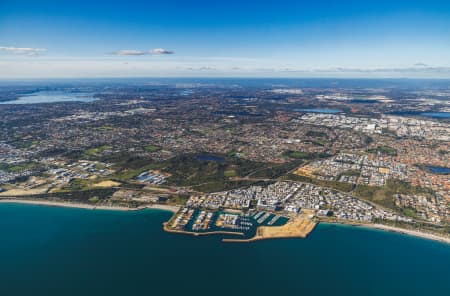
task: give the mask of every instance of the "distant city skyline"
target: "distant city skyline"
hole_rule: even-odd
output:
[[[450,78],[450,1],[387,1],[276,1],[225,1],[221,2],[203,1],[128,1],[124,3],[79,0],[68,3],[57,1],[19,1],[3,0],[0,4],[0,79],[41,78],[142,77],[287,77]]]

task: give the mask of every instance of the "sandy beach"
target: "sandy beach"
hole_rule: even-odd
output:
[[[450,244],[450,238],[436,235],[419,231],[406,229],[390,226],[379,224],[363,224],[361,225],[356,225],[359,226],[366,227],[381,230],[399,233],[418,237],[433,240]]]
[[[408,235],[422,238],[441,242],[445,243],[450,244],[450,237],[441,236],[434,234],[422,232],[415,230],[401,228],[387,225],[379,224],[358,223],[354,222],[338,221],[328,221],[324,221],[320,221],[319,223],[336,224],[346,225],[350,226],[359,227],[363,227],[380,230]]]
[[[173,212],[174,213],[179,210],[179,206],[166,205],[158,204],[148,205],[141,207],[134,208],[115,206],[98,206],[85,204],[81,203],[63,202],[52,201],[42,200],[35,200],[13,199],[10,198],[6,199],[0,199],[0,203],[5,203],[28,204],[47,206],[62,207],[76,208],[96,210],[104,210],[133,211],[147,209],[159,209]]]
[[[170,211],[174,213],[178,212],[180,208],[180,206],[172,205],[157,204],[153,204],[153,205],[146,206],[145,208],[158,209]]]

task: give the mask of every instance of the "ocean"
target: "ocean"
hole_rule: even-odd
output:
[[[221,236],[197,237],[167,233],[162,230],[162,223],[170,218],[172,213],[160,210],[148,210],[128,212],[63,208],[16,204],[0,204],[0,295],[174,295],[388,295],[450,295],[450,245],[405,235],[343,225],[320,224],[307,239],[291,239],[269,240],[250,243],[221,243]]]

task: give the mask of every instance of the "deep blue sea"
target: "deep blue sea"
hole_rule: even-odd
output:
[[[222,243],[219,237],[195,237],[165,233],[160,224],[170,217],[172,213],[156,210],[148,210],[136,212],[123,212],[45,207],[29,205],[0,204],[0,296],[17,295],[179,295],[312,295],[450,295],[450,246],[442,243],[391,233],[355,227],[320,224],[307,239],[266,240],[254,243],[232,244]]]

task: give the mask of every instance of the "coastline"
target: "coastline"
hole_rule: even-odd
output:
[[[450,245],[450,238],[448,237],[439,236],[434,234],[422,232],[414,230],[405,229],[391,226],[379,224],[371,224],[367,225],[361,225],[361,226],[379,230],[398,233],[402,234],[421,238],[431,240],[437,241],[448,244]]]
[[[159,204],[147,205],[135,208],[116,206],[98,206],[80,203],[65,202],[42,200],[32,200],[9,198],[0,198],[0,203],[20,204],[24,204],[55,207],[77,208],[81,209],[94,210],[130,211],[137,211],[147,209],[155,209],[167,211],[174,213],[178,212],[180,206]],[[445,243],[450,245],[450,237],[445,237],[423,232],[380,224],[364,224],[341,221],[337,222],[327,221],[321,221],[318,223],[332,224],[336,224],[359,227],[364,227],[384,231],[397,233],[440,242]],[[252,238],[248,241],[255,241],[263,238],[256,239]],[[170,230],[173,233],[180,233],[182,232]],[[278,238],[286,238],[290,236],[281,236]],[[209,233],[202,233],[201,236]],[[278,237],[272,237],[276,239]]]
[[[156,209],[168,211],[175,213],[179,210],[178,206],[167,205],[157,204],[143,206],[141,207],[133,208],[117,206],[99,206],[80,203],[65,202],[42,200],[31,200],[8,198],[0,198],[0,203],[21,204],[38,205],[42,206],[59,207],[76,208],[94,210],[102,210],[125,211],[135,211],[147,209]]]
[[[429,240],[437,241],[443,243],[450,244],[450,237],[446,237],[440,236],[434,234],[422,232],[414,230],[407,229],[396,227],[380,224],[360,224],[356,223],[336,222],[322,221],[318,223],[330,224],[330,225],[334,224],[343,225],[366,228],[390,232],[416,237]]]

